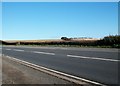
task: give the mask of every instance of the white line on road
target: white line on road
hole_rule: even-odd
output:
[[[56,54],[54,53],[43,52],[33,51],[32,51],[34,53],[43,54],[54,55]]]
[[[101,58],[91,57],[87,57],[81,56],[71,55],[67,55],[68,57],[72,57],[85,59],[89,59],[100,60],[109,61],[113,61],[118,62],[120,60],[110,59]]]
[[[23,51],[25,50],[13,49],[15,51]]]
[[[64,79],[67,80],[74,82],[78,84],[81,84],[80,80],[81,81],[82,81],[94,84],[100,86],[107,86],[100,83],[89,80],[75,76],[65,73],[61,72],[51,69],[41,66],[35,64],[25,61],[19,59],[13,58],[15,57],[5,56],[7,57],[22,64],[35,69],[45,72],[54,76],[56,76]]]
[[[10,49],[5,49],[8,50],[12,50]]]

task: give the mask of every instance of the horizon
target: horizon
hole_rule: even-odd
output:
[[[40,40],[59,39],[62,37],[69,37],[67,38],[73,37],[71,38],[78,37],[85,37],[98,38],[102,38],[106,36],[113,35],[118,35],[118,20],[117,22],[118,16],[118,2],[4,2],[2,3],[2,7],[3,23],[2,21],[3,30],[2,34],[3,34],[2,40]]]

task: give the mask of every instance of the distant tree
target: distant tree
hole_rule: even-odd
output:
[[[71,40],[73,38],[61,37],[62,40]]]
[[[67,40],[69,38],[65,37],[61,37],[62,40]]]
[[[103,38],[103,41],[108,44],[119,44],[120,42],[120,36],[118,35],[112,36],[114,35],[109,35],[111,36],[107,36]]]
[[[110,46],[118,48],[120,48],[120,35],[108,35],[110,36],[106,36],[102,39],[97,41],[97,44],[100,45]]]

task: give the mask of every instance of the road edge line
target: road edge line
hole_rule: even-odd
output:
[[[32,68],[43,72],[57,77],[68,81],[72,82],[76,84],[81,84],[81,82],[85,82],[87,84],[88,83],[92,85],[105,86],[106,86],[106,85],[96,82],[82,78],[75,76],[71,75],[61,72],[51,69],[45,67],[30,63],[30,62],[25,61],[18,59],[15,58],[10,56],[5,55],[1,55],[4,56],[14,61],[26,66]]]

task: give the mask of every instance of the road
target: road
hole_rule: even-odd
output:
[[[13,85],[12,84],[29,84],[27,85],[32,84],[74,84],[66,80],[60,79],[62,78],[55,77],[49,74],[47,74],[41,71],[36,70],[33,68],[26,66],[25,66],[21,64],[16,61],[14,61],[4,56],[3,55],[2,64],[3,64],[2,67],[2,72],[3,70],[2,77],[2,84],[9,84],[8,86],[10,86],[10,83],[12,85],[11,86],[15,86]],[[3,86],[5,85],[1,85]]]
[[[118,56],[118,49],[109,49],[89,48],[68,48],[50,47],[16,47],[10,46],[12,47],[4,46],[2,49],[2,53],[9,56],[15,57],[15,58],[30,62],[34,64],[35,64],[49,68],[62,72],[76,76],[86,79],[94,81],[105,84],[118,84],[118,61],[119,63]]]

